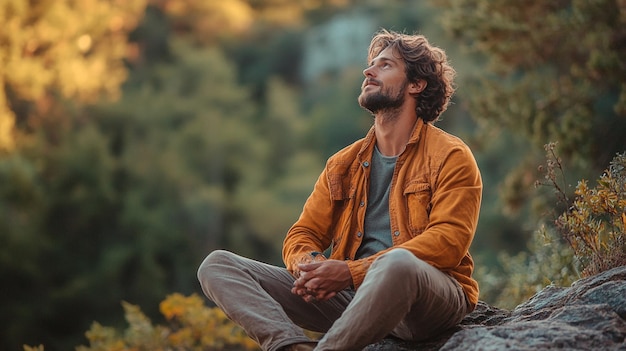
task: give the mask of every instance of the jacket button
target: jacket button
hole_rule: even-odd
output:
[[[357,234],[357,237],[361,237],[362,235],[361,231],[360,233],[359,231]]]
[[[363,202],[365,201],[361,201],[360,203],[360,207],[363,207],[365,203]]]
[[[401,233],[399,231],[395,231],[394,234],[396,236],[397,236]]]
[[[363,166],[367,168],[368,166],[369,168],[369,163],[370,162],[367,161],[363,162]]]

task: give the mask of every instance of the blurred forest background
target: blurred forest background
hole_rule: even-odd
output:
[[[566,190],[571,192],[579,179],[596,179],[617,153],[626,150],[626,0],[491,1],[487,0],[302,0],[0,0],[0,278],[0,350],[20,350],[23,344],[46,344],[46,350],[69,350],[85,342],[84,333],[94,320],[110,325],[123,325],[122,300],[140,306],[150,318],[158,318],[158,305],[169,293],[201,294],[195,269],[210,250],[222,248],[281,266],[280,249],[284,234],[296,218],[328,156],[364,135],[373,120],[356,104],[369,40],[379,28],[422,34],[447,51],[458,73],[458,93],[438,126],[465,139],[475,153],[486,186],[478,231],[472,249],[482,290],[481,301],[507,306],[502,294],[525,278],[510,272],[525,269],[535,254],[559,256],[535,266],[533,282],[543,284],[577,275],[557,243],[547,249],[537,243],[536,232],[565,208],[548,188],[533,185],[544,177],[537,167],[545,161],[544,145],[553,142],[565,168]]]

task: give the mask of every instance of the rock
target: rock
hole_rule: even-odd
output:
[[[364,348],[367,351],[395,350],[404,351],[467,351],[526,350],[533,351],[551,349],[576,350],[601,350],[606,351],[619,350],[626,351],[626,266],[622,266],[576,282],[570,287],[548,286],[512,311],[497,308],[480,301],[476,309],[465,317],[459,325],[436,338],[423,342],[409,342],[388,338]]]

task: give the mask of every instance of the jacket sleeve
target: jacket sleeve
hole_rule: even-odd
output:
[[[317,181],[311,194],[305,203],[303,210],[299,218],[289,230],[287,233],[283,243],[283,260],[287,269],[293,273],[295,264],[304,256],[313,251],[323,252],[330,246],[331,240],[330,227],[332,223],[332,203],[327,176],[327,169],[324,170]]]

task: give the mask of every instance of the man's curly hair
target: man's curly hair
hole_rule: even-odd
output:
[[[416,114],[426,122],[435,122],[446,109],[455,90],[454,81],[457,72],[449,63],[444,50],[431,45],[423,35],[409,35],[383,29],[375,34],[370,44],[368,52],[368,63],[372,61],[380,52],[389,47],[393,48],[395,54],[399,55],[404,60],[406,75],[409,82],[417,82],[420,78],[427,82],[426,88],[416,97],[417,101]]]

